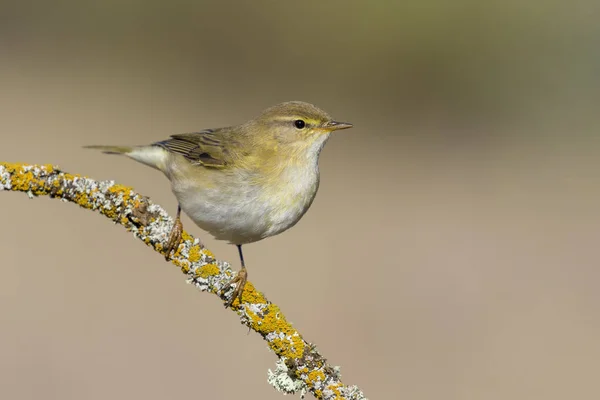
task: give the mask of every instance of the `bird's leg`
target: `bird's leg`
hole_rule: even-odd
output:
[[[234,284],[236,285],[234,290],[230,298],[225,305],[225,307],[230,307],[234,300],[238,297],[241,306],[242,301],[242,297],[243,291],[247,281],[247,269],[246,269],[242,251],[242,245],[237,245],[241,263],[241,269],[233,279],[227,283],[223,289],[224,293],[226,291]]]
[[[180,205],[178,204],[177,214],[176,215],[176,219],[170,233],[165,254],[165,258],[168,262],[170,259],[171,253],[177,250],[181,242],[182,238],[183,227],[180,219],[181,209]]]

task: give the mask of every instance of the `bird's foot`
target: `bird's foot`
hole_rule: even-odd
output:
[[[170,260],[172,252],[176,252],[182,240],[183,227],[180,218],[179,214],[178,214],[170,233],[165,254],[165,258],[168,262]]]
[[[237,297],[241,306],[242,300],[242,296],[247,280],[247,270],[244,266],[241,269],[233,279],[227,283],[223,289],[223,292],[226,292],[231,286],[235,284],[235,288],[232,294],[230,299],[225,303],[225,308],[230,307]]]

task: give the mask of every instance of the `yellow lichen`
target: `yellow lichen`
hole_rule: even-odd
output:
[[[115,184],[108,188],[109,193],[110,192],[116,194],[122,193],[125,196],[129,196],[129,194],[133,189],[130,187],[119,184]]]
[[[314,384],[318,381],[324,382],[325,380],[325,374],[320,370],[316,370],[308,373],[308,377],[307,380],[310,384]]]
[[[67,180],[72,181],[76,178],[80,178],[82,177],[78,174],[74,174],[64,173],[64,179]]]
[[[243,296],[243,301],[254,304],[265,304],[267,301],[263,294],[255,289],[255,288],[251,282],[247,282],[247,283],[244,289]]]
[[[342,399],[343,397],[340,391],[339,390],[343,385],[340,383],[335,383],[337,384],[333,384],[326,387],[330,390],[336,395],[335,399]]]
[[[16,168],[9,170],[12,174],[11,182],[13,190],[26,192],[30,190],[33,192],[33,188],[40,186],[40,182],[36,179],[31,171],[25,171],[22,165],[21,165]]]
[[[83,193],[79,193],[75,195],[75,199],[76,203],[82,207],[90,209],[92,205],[89,198],[87,194]]]
[[[45,195],[51,193],[46,186],[47,184],[45,178],[54,171],[54,167],[51,165],[32,166],[20,163],[8,164],[10,163],[0,163],[11,175],[11,184],[12,190],[17,191],[29,192],[35,195]],[[61,188],[61,180],[57,180],[52,184],[56,188]],[[31,168],[38,170],[39,174],[43,178],[36,177],[33,170]],[[62,194],[62,190],[51,192],[55,195]]]
[[[53,189],[53,193],[55,193],[55,195],[60,196],[63,194],[62,183],[62,179],[57,179],[52,182]]]
[[[190,235],[185,231],[183,231],[181,235],[182,240],[185,241],[192,241],[194,240],[192,236]]]
[[[188,258],[190,262],[196,262],[200,261],[201,257],[201,249],[199,245],[195,245],[190,248]]]
[[[117,208],[112,206],[109,208],[102,208],[100,212],[109,218],[114,220],[116,219],[118,215]]]
[[[220,270],[217,265],[213,264],[207,264],[196,270],[196,274],[198,277],[205,278],[205,279],[211,276],[215,276],[220,274]]]
[[[251,311],[247,312],[250,318],[250,325],[252,329],[264,335],[273,332],[283,333],[285,340],[277,339],[269,342],[269,346],[278,356],[293,359],[297,359],[302,357],[304,353],[304,343],[297,331],[287,322],[281,313],[279,307],[273,304],[269,304],[263,313],[264,317],[262,318]],[[250,292],[254,291],[253,287]]]
[[[172,257],[175,258],[179,257],[181,255],[180,251],[181,245],[182,244],[178,245],[176,249],[173,250]]]
[[[187,274],[190,272],[190,268],[188,264],[184,264],[182,263],[180,267],[180,268],[182,272],[182,273]]]

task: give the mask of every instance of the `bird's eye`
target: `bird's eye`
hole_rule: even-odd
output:
[[[299,119],[294,121],[294,124],[297,129],[303,129],[305,126],[305,121],[301,119]]]

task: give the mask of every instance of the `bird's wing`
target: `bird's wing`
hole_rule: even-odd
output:
[[[228,148],[228,138],[229,128],[220,128],[218,129],[208,129],[197,132],[172,135],[169,139],[152,144],[161,147],[173,153],[181,155],[194,164],[215,168],[224,168],[233,161]]]

